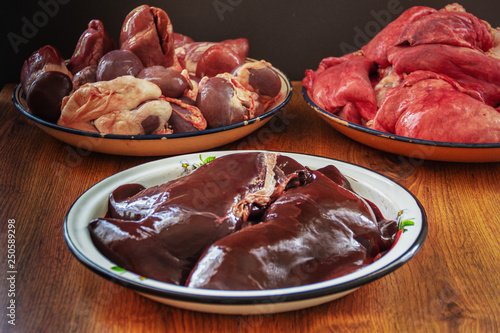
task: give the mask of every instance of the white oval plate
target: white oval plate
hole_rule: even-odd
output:
[[[380,278],[400,267],[415,255],[425,240],[428,228],[425,211],[415,197],[403,187],[384,176],[357,165],[318,156],[290,153],[280,153],[295,159],[300,163],[313,169],[317,169],[330,164],[336,166],[349,180],[355,191],[378,206],[385,218],[396,219],[399,213],[401,219],[414,221],[414,226],[408,226],[393,248],[377,261],[352,273],[328,281],[291,288],[253,291],[227,291],[198,289],[179,286],[141,277],[137,274],[119,269],[96,249],[90,237],[87,227],[90,221],[98,217],[103,217],[107,211],[108,195],[118,186],[129,183],[139,183],[147,187],[160,184],[180,176],[187,172],[192,165],[200,163],[200,153],[167,158],[137,166],[109,177],[93,186],[77,199],[67,214],[64,223],[64,236],[68,247],[75,257],[85,266],[101,276],[159,302],[186,309],[205,312],[229,314],[269,314],[306,308],[331,301],[352,292],[361,286]],[[217,157],[234,153],[241,153],[246,151],[204,152],[202,158],[213,156]]]
[[[141,156],[162,156],[182,154],[207,150],[233,142],[244,137],[258,129],[266,123],[290,101],[293,91],[291,83],[284,73],[273,67],[281,79],[282,87],[281,91],[282,95],[274,104],[270,106],[268,111],[258,117],[234,124],[217,128],[185,133],[154,135],[128,135],[104,134],[93,132],[88,132],[65,127],[40,119],[29,112],[21,85],[17,85],[13,93],[13,101],[18,110],[44,131],[57,139],[81,149],[116,155]],[[255,61],[253,58],[246,61]]]

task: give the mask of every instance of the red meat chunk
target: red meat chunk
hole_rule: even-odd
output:
[[[430,14],[410,23],[406,26],[397,40],[395,45],[407,44],[411,46],[425,44],[442,44],[466,47],[484,51],[489,50],[492,46],[492,42],[488,24],[471,14],[464,11],[449,10],[445,9]]]
[[[344,118],[357,124],[361,124],[369,120],[373,119],[377,110],[377,105],[375,95],[370,78],[370,74],[376,69],[375,64],[360,55],[350,54],[340,58],[326,58],[321,62],[317,71],[307,70],[306,77],[303,82],[313,100],[322,108],[330,112],[335,113],[341,111],[345,114]]]
[[[407,77],[401,86],[393,89],[388,92],[374,120],[373,129],[404,136],[428,140],[448,142],[470,142],[477,143],[500,142],[500,112],[465,93],[461,87],[456,81],[441,75],[437,75],[431,72],[414,72]]]
[[[389,65],[389,61],[387,59],[387,50],[395,45],[398,41],[401,34],[408,25],[432,13],[436,12],[436,10],[432,8],[421,6],[415,6],[402,13],[397,19],[390,23],[380,32],[366,45],[362,49],[366,57],[380,66],[385,67]]]
[[[212,244],[193,270],[187,283],[188,287],[229,290],[251,290],[284,288],[324,281],[353,271],[373,262],[375,257],[382,251],[390,249],[393,239],[382,234],[376,217],[369,203],[319,172],[314,172],[312,181],[306,185],[289,190],[269,207],[262,222],[234,233]]]
[[[394,66],[397,73],[410,73],[415,71],[424,70],[444,74],[454,79],[464,86],[477,91],[478,97],[487,104],[491,106],[498,106],[500,103],[500,60],[487,56],[481,51],[476,50],[464,47],[460,47],[442,44],[432,44],[428,45],[420,45],[412,47],[399,47],[393,48],[389,54],[389,59]]]
[[[295,166],[290,166],[287,160],[279,159],[274,153],[244,153],[220,157],[200,167],[190,174],[163,184],[145,189],[134,184],[119,188],[110,195],[109,217],[93,220],[88,227],[92,238],[97,248],[114,263],[128,270],[156,280],[183,285],[186,279],[202,252],[215,241],[242,228],[246,223],[252,212],[266,206],[287,187],[287,183],[300,176]]]

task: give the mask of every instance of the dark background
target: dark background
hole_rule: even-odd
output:
[[[59,49],[65,58],[70,58],[80,36],[91,19],[100,19],[109,33],[117,42],[123,19],[135,7],[146,4],[164,9],[172,20],[174,31],[188,35],[197,41],[219,41],[232,38],[245,37],[250,41],[250,57],[267,60],[280,69],[292,80],[302,80],[305,69],[316,69],[321,59],[330,56],[339,56],[359,48],[390,21],[394,20],[403,10],[416,5],[424,5],[440,9],[449,1],[386,0],[339,0],[335,1],[305,0],[278,1],[252,0],[225,0],[143,1],[65,0],[37,0],[32,1],[12,1],[2,5],[1,36],[1,58],[0,87],[7,83],[19,83],[19,74],[24,60],[40,47],[49,44]],[[471,13],[488,22],[494,27],[500,26],[500,0],[483,1],[463,0],[461,4]]]

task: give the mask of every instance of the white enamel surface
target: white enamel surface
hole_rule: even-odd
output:
[[[247,314],[265,309],[270,313],[294,310],[330,301],[356,289],[351,287],[332,294],[324,294],[313,297],[306,294],[312,291],[330,288],[361,279],[365,279],[372,274],[379,274],[381,270],[391,270],[391,266],[404,256],[406,262],[418,249],[415,244],[425,225],[425,214],[414,197],[400,185],[379,174],[355,165],[322,157],[288,153],[282,153],[313,169],[317,169],[330,164],[336,166],[349,180],[353,188],[357,193],[376,204],[387,219],[395,219],[399,211],[403,210],[402,218],[414,221],[415,225],[408,227],[392,250],[374,263],[354,272],[335,279],[314,284],[291,288],[257,291],[225,291],[188,288],[165,283],[149,279],[143,279],[131,272],[117,272],[111,269],[114,265],[97,250],[91,241],[87,226],[92,219],[105,216],[108,196],[118,186],[129,183],[139,183],[147,187],[163,183],[180,176],[185,170],[182,163],[195,164],[200,163],[200,153],[167,158],[137,166],[114,175],[98,183],[83,194],[74,204],[67,215],[65,223],[65,239],[70,249],[81,262],[109,278],[114,279],[136,290],[138,285],[141,293],[164,303],[188,309],[207,312]],[[228,304],[221,305],[184,299],[193,298],[199,296],[245,298],[268,296],[275,298],[276,302],[267,305],[259,304],[242,305]],[[225,152],[204,152],[201,157],[218,156],[246,151],[227,151]],[[280,302],[280,297],[299,293],[307,293],[293,301]],[[181,300],[162,295],[163,293],[181,295]]]

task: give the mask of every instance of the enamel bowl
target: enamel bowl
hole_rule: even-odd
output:
[[[302,87],[302,93],[303,97],[312,109],[316,111],[319,116],[331,126],[341,133],[354,140],[371,147],[387,152],[405,156],[418,160],[429,160],[453,162],[500,162],[500,143],[464,143],[442,142],[418,139],[396,135],[371,129],[345,120],[323,109],[316,104],[309,95],[306,88]]]
[[[105,134],[82,131],[60,126],[40,119],[29,112],[21,85],[17,85],[13,94],[13,101],[18,110],[48,134],[66,143],[81,149],[110,154],[136,156],[161,156],[174,155],[207,150],[227,144],[242,138],[258,129],[268,122],[279,111],[288,103],[292,95],[292,86],[285,74],[273,67],[282,81],[281,98],[271,105],[268,111],[260,116],[249,120],[222,127],[195,132],[157,135],[127,135]],[[251,58],[247,61],[256,61]]]
[[[64,223],[64,237],[67,245],[74,256],[86,267],[101,276],[156,301],[180,308],[203,312],[225,314],[268,314],[302,309],[332,301],[353,292],[360,287],[391,273],[411,259],[421,247],[427,235],[427,223],[425,211],[415,197],[403,187],[386,177],[363,167],[345,162],[317,156],[289,153],[282,153],[313,169],[317,169],[330,164],[336,166],[347,178],[356,192],[377,205],[385,218],[411,220],[415,224],[408,227],[390,251],[373,263],[349,274],[323,282],[290,288],[252,291],[227,291],[190,288],[166,283],[142,277],[134,273],[119,268],[100,253],[93,244],[87,228],[90,221],[106,214],[109,194],[118,186],[129,183],[139,183],[147,187],[160,184],[183,175],[202,159],[209,157],[216,157],[243,151],[227,151],[223,152],[210,152],[171,157],[140,165],[106,178],[89,189],[76,200],[67,214]],[[391,292],[386,290],[380,292]]]

